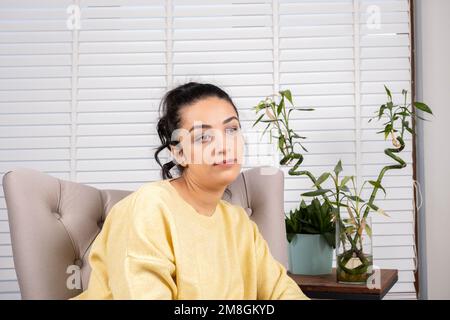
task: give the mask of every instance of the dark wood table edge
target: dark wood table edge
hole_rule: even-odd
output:
[[[319,289],[314,287],[310,285],[303,285],[300,283],[299,285],[302,290],[309,298],[316,299],[325,299],[348,300],[379,300],[383,299],[386,295],[392,288],[398,280],[398,270],[394,269],[387,269],[391,271],[395,271],[394,275],[387,282],[387,287],[377,290],[372,293],[367,291],[370,291],[370,289],[363,293],[341,292],[337,292],[326,290],[327,288]],[[291,275],[288,271],[288,275]]]

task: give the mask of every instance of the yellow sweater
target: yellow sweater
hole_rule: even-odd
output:
[[[87,290],[73,299],[308,299],[302,292],[297,284],[286,274],[286,270],[272,255],[256,224],[251,221],[243,208],[222,200],[218,204],[212,217],[201,215],[187,202],[181,196],[167,179],[144,184],[139,189],[115,204],[108,215],[101,232],[94,242],[89,257],[89,261],[92,269]]]

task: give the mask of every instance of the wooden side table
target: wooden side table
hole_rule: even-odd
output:
[[[375,288],[371,289],[365,285],[346,284],[338,283],[336,280],[336,270],[334,267],[332,273],[327,275],[313,276],[292,274],[288,272],[288,275],[295,280],[302,290],[309,298],[316,299],[335,299],[358,300],[381,300],[398,280],[398,270],[390,269],[384,269],[378,270],[381,276],[379,288]]]

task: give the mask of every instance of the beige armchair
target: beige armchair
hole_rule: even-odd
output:
[[[84,184],[58,179],[47,174],[27,168],[20,168],[7,172],[3,177],[3,187],[7,206],[15,267],[21,293],[23,299],[67,299],[80,293],[87,287],[90,271],[88,257],[91,245],[100,230],[107,214],[115,203],[132,192],[125,190],[100,190]],[[282,171],[273,167],[259,167],[243,171],[229,187],[232,192],[231,198],[225,193],[223,198],[234,204],[242,206],[249,214],[251,219],[257,223],[262,234],[267,241],[273,256],[287,267],[287,243],[285,233],[283,200],[284,176]],[[78,270],[81,274],[81,289],[70,289],[67,285],[71,266],[79,266]]]

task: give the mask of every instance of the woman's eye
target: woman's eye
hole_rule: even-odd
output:
[[[238,127],[231,127],[226,129],[226,133],[228,133],[232,134],[238,131],[239,131],[240,128]]]
[[[199,136],[194,140],[197,142],[208,142],[212,139],[211,135],[205,134],[203,134]]]

